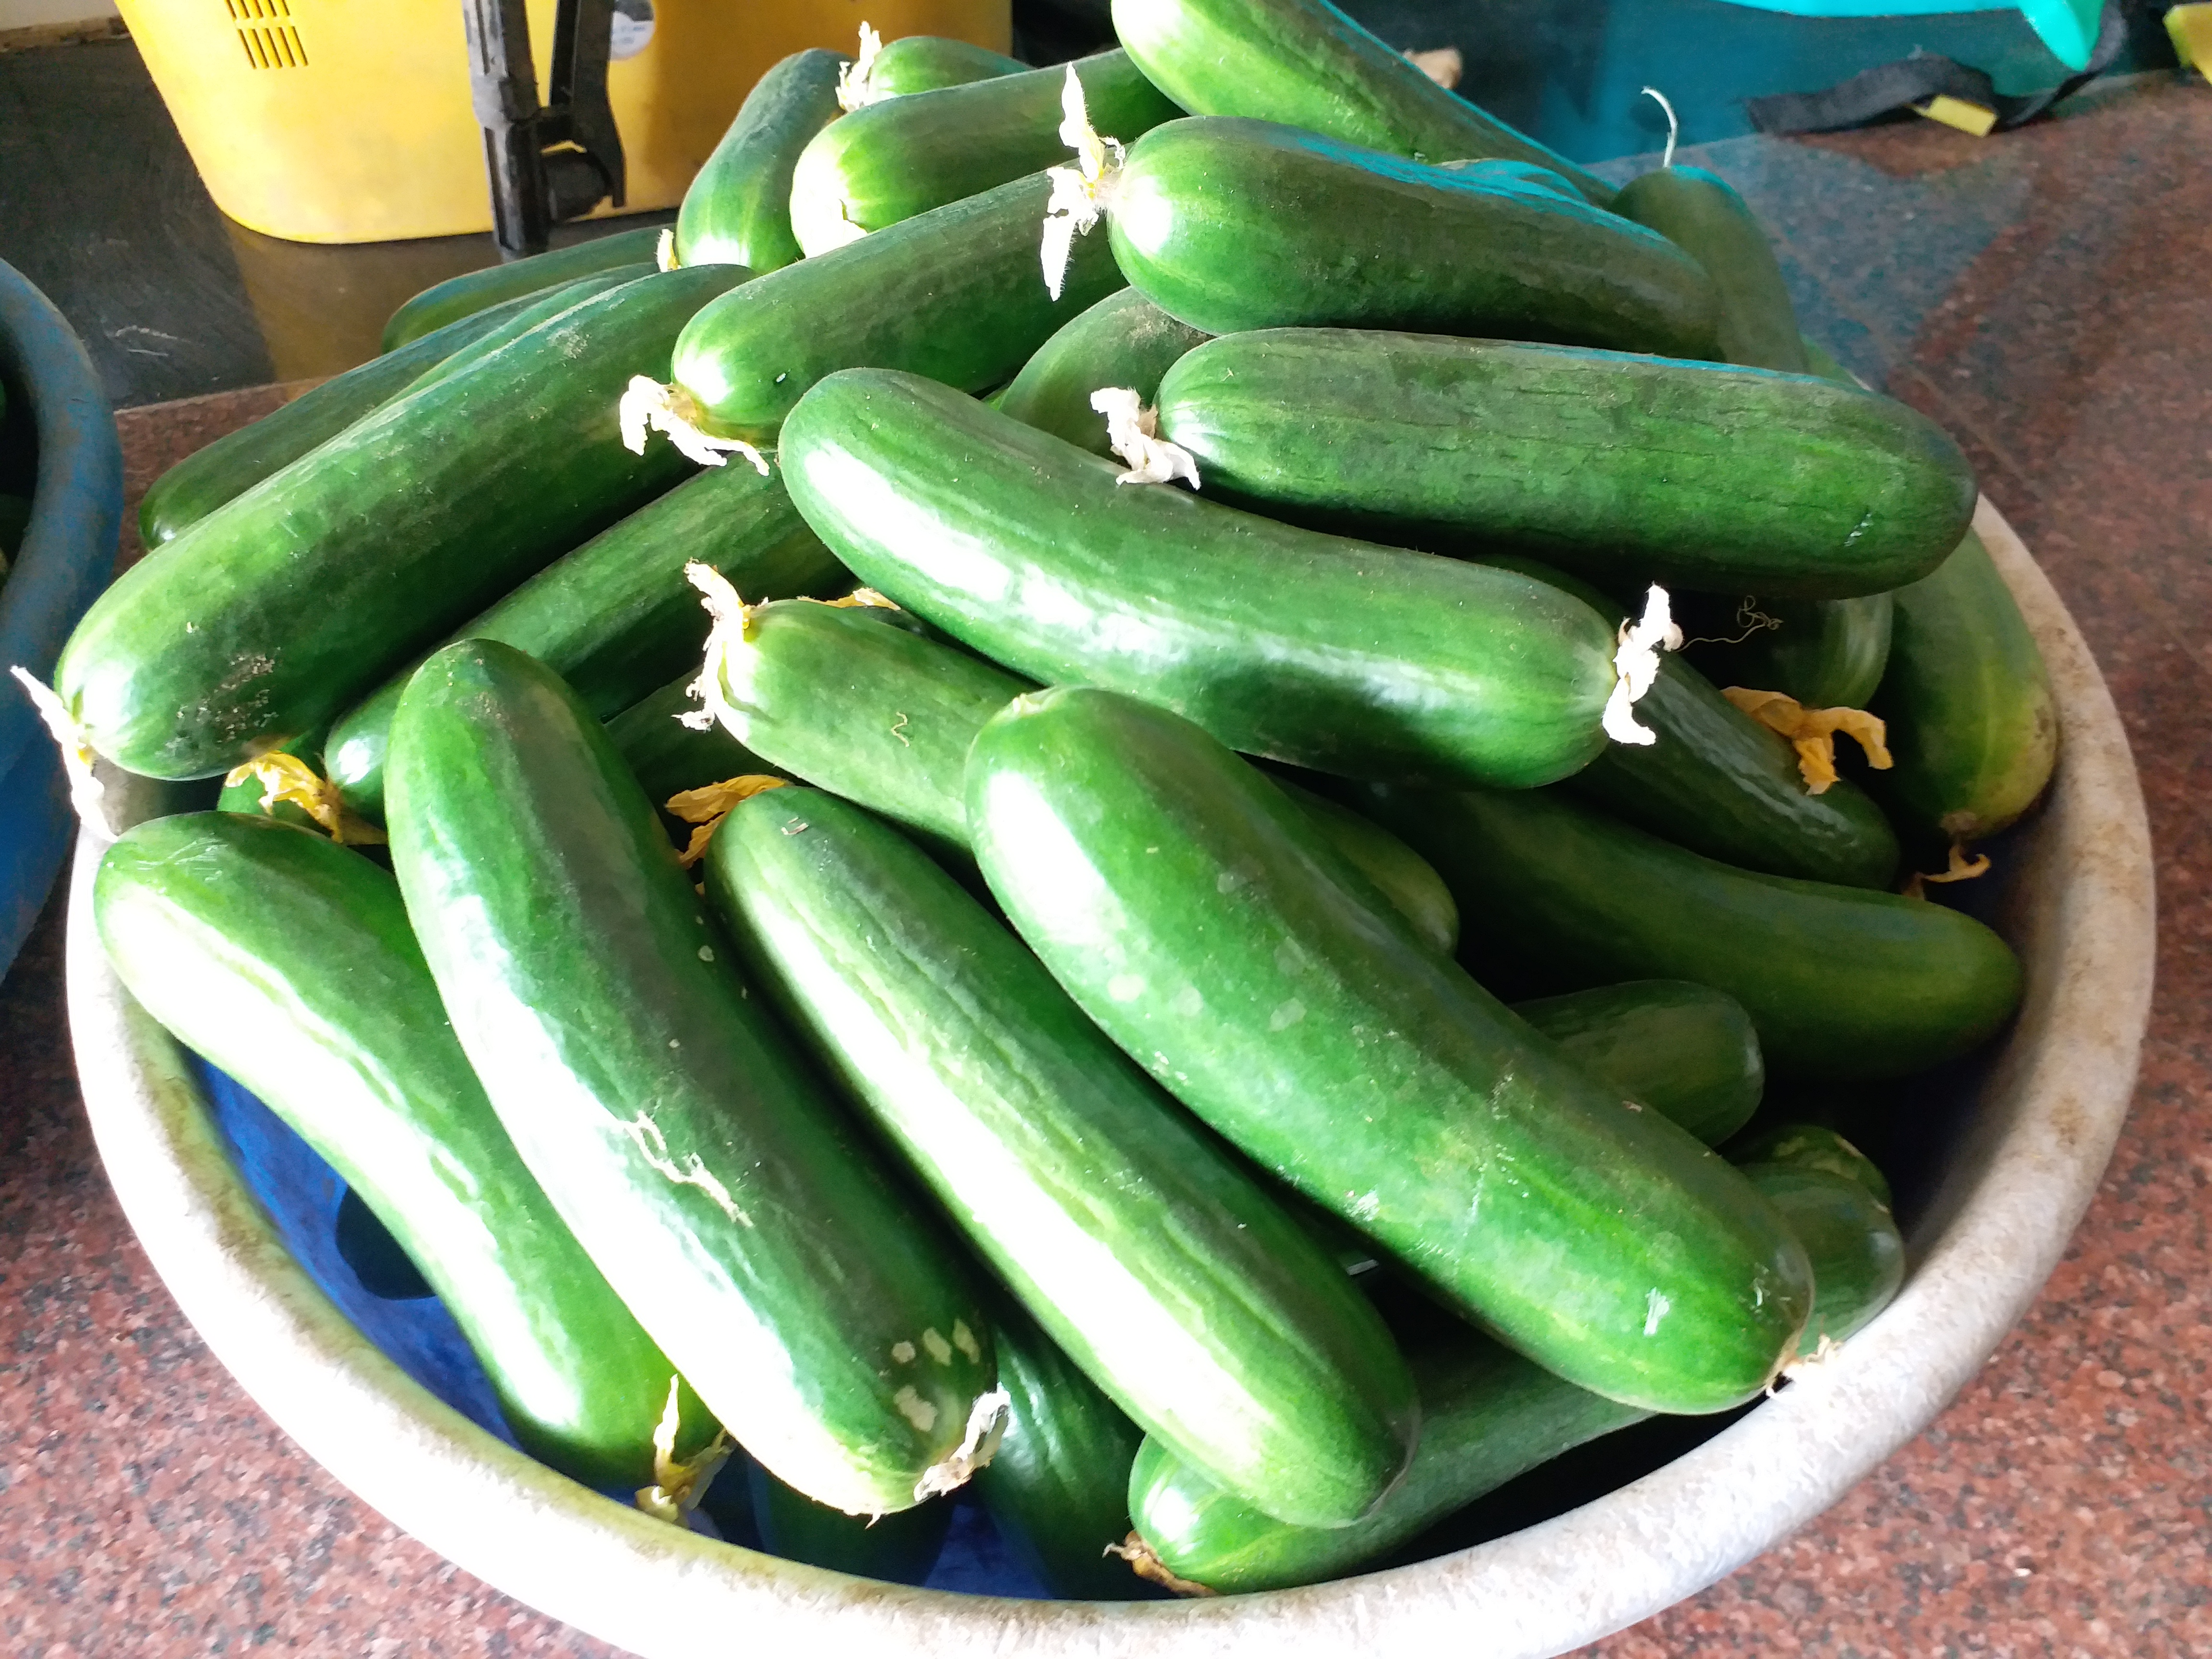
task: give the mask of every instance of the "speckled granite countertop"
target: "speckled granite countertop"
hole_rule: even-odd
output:
[[[1607,1659],[1722,1656],[2212,1655],[2212,1145],[2202,1117],[2212,1095],[2212,88],[2155,75],[2096,88],[2056,121],[1984,143],[1923,122],[1822,140],[1739,140],[1688,155],[1727,172],[1778,230],[1806,325],[1864,374],[1943,422],[1973,453],[1984,488],[2041,559],[2103,665],[2136,750],[2160,865],[2160,984],[2134,1107],[2101,1193],[2035,1309],[1933,1428],[1807,1530],[1703,1595],[1589,1650]],[[62,1005],[59,894],[0,993],[0,1652],[26,1659],[292,1651],[379,1659],[513,1655],[610,1656],[613,1650],[494,1593],[400,1534],[302,1457],[204,1349],[144,1260],[98,1168],[77,1095]],[[129,412],[123,424],[137,489],[170,460],[276,403],[272,388]]]

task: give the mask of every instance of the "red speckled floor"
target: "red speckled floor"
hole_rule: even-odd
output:
[[[2041,558],[2105,666],[2138,754],[2160,866],[2160,982],[2133,1114],[2075,1246],[2029,1316],[1934,1427],[1802,1534],[1701,1595],[1590,1650],[1608,1659],[1765,1656],[2212,1655],[2212,1140],[2205,1132],[2212,1041],[2212,87],[2148,75],[2096,89],[2057,121],[1984,142],[1921,123],[1826,140],[1732,140],[1698,157],[1735,177],[1779,231],[1809,330],[1967,442],[1990,494]],[[0,1651],[29,1659],[291,1651],[388,1659],[611,1652],[495,1594],[401,1535],[301,1458],[198,1344],[133,1242],[93,1155],[76,1089],[62,1008],[58,897],[0,994]],[[125,425],[139,487],[168,459],[270,405],[266,391],[131,412]]]

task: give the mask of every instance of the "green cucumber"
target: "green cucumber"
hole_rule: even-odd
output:
[[[626,709],[700,653],[708,629],[696,594],[684,577],[687,562],[706,563],[744,591],[764,597],[836,592],[851,580],[799,517],[779,480],[742,465],[704,470],[547,567],[450,635],[499,640],[525,652],[561,676],[599,719],[605,720]],[[419,659],[409,663],[337,722],[325,752],[331,779],[355,811],[380,819],[390,718]]]
[[[738,1442],[780,1478],[816,1500],[858,1515],[902,1511],[964,1480],[995,1404],[988,1329],[948,1243],[899,1191],[741,981],[649,805],[591,712],[548,670],[499,642],[466,640],[438,652],[411,680],[393,720],[387,807],[400,889],[454,1030],[526,1163],[588,1255]]]
[[[1362,149],[1293,127],[1236,118],[1188,118],[1153,128],[1129,150],[1108,209],[1114,253],[1128,281],[1181,321],[1214,335],[1289,325],[1327,325],[1529,338],[1700,358],[1715,353],[1717,295],[1701,267],[1662,237],[1591,206]]]
[[[790,602],[749,608],[742,629],[721,632],[710,645],[704,678],[720,725],[747,753],[890,819],[939,852],[968,853],[963,770],[974,735],[999,708],[1036,687],[957,647],[919,634],[902,616],[877,608]],[[1457,910],[1441,878],[1398,838],[1347,808],[1285,782],[1283,786],[1338,848],[1432,945],[1449,955],[1457,937]]]
[[[938,1498],[901,1512],[880,1516],[860,1516],[813,1501],[753,1462],[745,1470],[752,1516],[763,1549],[773,1554],[818,1567],[890,1583],[919,1585],[928,1577],[941,1553],[955,1507],[949,1498]]]
[[[1238,749],[1316,769],[1355,775],[1467,777],[1524,787],[1574,772],[1605,744],[1599,719],[1613,684],[1613,634],[1593,611],[1557,589],[1511,572],[1322,535],[1223,507],[1176,488],[1118,486],[1119,468],[915,374],[860,369],[829,377],[807,394],[784,433],[780,458],[793,498],[817,532],[860,579],[993,660],[1041,682],[1076,681],[1157,698]]]
[[[1351,1527],[1329,1531],[1287,1526],[1253,1510],[1155,1442],[1147,1441],[1132,1470],[1128,1499],[1137,1533],[1152,1559],[1186,1581],[1229,1594],[1289,1587],[1340,1577],[1379,1559],[1481,1495],[1576,1447],[1651,1415],[1580,1389],[1471,1331],[1432,1343],[1409,1358],[1424,1413],[1423,1437],[1404,1480],[1371,1515]],[[1816,1352],[1822,1334],[1838,1342],[1864,1325],[1893,1297],[1901,1278],[1901,1244],[1895,1229],[1863,1189],[1828,1176],[1767,1164],[1742,1172],[1778,1209],[1814,1264],[1816,1291],[1802,1355]]]
[[[1121,1542],[1130,1528],[1127,1506],[1128,1474],[1144,1436],[1141,1431],[1009,1297],[1000,1297],[992,1305],[1000,1383],[1011,1395],[1006,1429],[991,1462],[975,1477],[974,1490],[1010,1553],[1054,1595],[1063,1600],[1129,1600],[1141,1592],[1125,1566],[1105,1553],[1107,1546]]]
[[[547,290],[610,269],[653,258],[661,231],[647,227],[601,236],[566,247],[465,273],[428,289],[402,305],[385,324],[380,350],[389,354],[454,321],[517,298],[542,294]]]
[[[1742,1005],[1724,993],[1680,980],[1643,980],[1514,1004],[1511,1011],[1561,1046],[1590,1072],[1668,1117],[1708,1146],[1718,1146],[1741,1129],[1756,1110],[1764,1091],[1765,1066],[1756,1033]]]
[[[1811,372],[1787,287],[1767,233],[1743,198],[1725,179],[1703,168],[1669,166],[1640,175],[1621,189],[1610,204],[1613,211],[1668,238],[1694,258],[1712,278],[1721,295],[1719,336],[1721,357],[1731,363],[1801,375]]]
[[[1000,412],[1102,456],[1110,455],[1105,419],[1091,404],[1091,394],[1104,387],[1128,387],[1138,392],[1142,404],[1154,404],[1161,378],[1175,360],[1210,337],[1169,316],[1134,289],[1124,289],[1102,300],[1065,325],[1034,354],[994,404]]]
[[[1692,644],[1690,656],[1717,684],[1787,694],[1806,708],[1867,708],[1883,677],[1893,639],[1894,595],[1888,592],[1843,599],[1793,599],[1745,595],[1731,612],[1720,609],[1711,623],[1719,637]]]
[[[1015,937],[922,852],[860,807],[819,791],[778,788],[739,804],[717,831],[707,852],[708,888],[747,970],[1040,1325],[1133,1420],[1267,1512],[1312,1525],[1344,1525],[1365,1512],[1397,1478],[1415,1438],[1408,1380],[1385,1328],[1357,1289],[1250,1177],[1104,1037]]]
[[[1018,59],[958,39],[915,34],[888,42],[878,51],[865,78],[861,96],[868,102],[1022,73],[1032,67]]]
[[[1497,159],[1452,161],[1439,164],[1443,170],[1499,187],[1539,192],[1549,198],[1575,202],[1587,199],[1554,167],[1526,161]]]
[[[1095,130],[1125,143],[1181,112],[1152,85],[1122,51],[1112,50],[1064,64],[874,102],[819,130],[798,159],[791,180],[789,217],[793,234],[810,256],[828,252],[896,223],[1074,159],[1060,132],[1064,83],[1071,69],[1084,88],[1089,118]]]
[[[1506,982],[1525,973],[1560,989],[1648,977],[1685,978],[1729,993],[1751,1014],[1771,1076],[1832,1079],[1902,1077],[1972,1050],[2003,1024],[2021,996],[2021,969],[2009,946],[1982,924],[1939,905],[1891,894],[1746,872],[1685,850],[1552,792],[1427,792],[1383,786],[1363,793],[1370,811],[1428,858],[1454,891],[1463,914],[1485,919],[1462,948],[1477,977]]]
[[[742,775],[780,775],[778,768],[740,744],[717,721],[702,729],[686,725],[679,717],[700,706],[692,689],[697,675],[688,672],[606,722],[609,738],[650,800],[660,807],[675,794]]]
[[[1327,841],[1369,881],[1390,908],[1407,921],[1420,938],[1443,956],[1450,957],[1457,947],[1460,923],[1456,904],[1437,873],[1400,838],[1351,808],[1277,775],[1275,784],[1303,811]]]
[[[392,876],[321,836],[262,818],[209,811],[147,820],[125,833],[102,857],[93,896],[95,926],[118,977],[156,1020],[262,1099],[331,1164],[392,1233],[460,1325],[524,1449],[588,1486],[643,1486],[653,1479],[653,1434],[667,1401],[674,1370],[591,1262],[524,1166],[453,1036]],[[714,1428],[688,1390],[678,1455],[698,1451]]]
[[[795,263],[804,256],[793,228],[790,204],[793,169],[811,138],[840,118],[839,81],[849,60],[836,52],[812,48],[789,55],[769,68],[749,93],[731,125],[684,195],[674,231],[673,251],[679,265],[733,262],[764,274]]]
[[[54,684],[94,749],[131,772],[170,780],[216,774],[332,720],[401,662],[549,562],[663,492],[686,474],[686,463],[665,445],[634,456],[618,441],[616,402],[628,374],[665,356],[690,313],[746,275],[738,267],[714,266],[660,274],[600,295],[463,374],[392,402],[307,457],[219,509],[129,571],[94,602],[64,649]]]
[[[435,364],[410,386],[410,392],[449,378],[538,327],[598,295],[654,273],[655,266],[648,261],[618,267],[561,287],[540,297],[534,296],[519,310]]]
[[[150,552],[229,501],[353,425],[378,407],[406,392],[426,371],[533,304],[538,295],[526,295],[461,318],[393,350],[327,380],[249,425],[220,437],[167,470],[149,489],[140,504],[138,520],[143,545]]]
[[[1531,161],[1567,179],[1601,207],[1609,203],[1614,191],[1606,182],[1433,82],[1426,74],[1327,0],[1113,0],[1115,35],[1154,83],[1184,108],[1202,115],[1252,117],[1306,129],[1342,141],[1433,163],[1474,157]]]
[[[1159,432],[1194,455],[1206,489],[1363,533],[1516,547],[1603,582],[1607,578],[1714,591],[1834,598],[1881,591],[1927,574],[1956,544],[1975,505],[1972,470],[1958,447],[1932,422],[1896,400],[1814,378],[1572,348],[1342,329],[1266,330],[1211,342],[1178,360],[1160,386]]]
[[[1894,769],[1881,776],[1881,787],[1917,824],[1960,842],[1991,836],[2020,818],[2040,795],[2054,768],[2059,738],[2058,714],[2047,668],[2018,605],[1979,536],[1971,531],[1933,574],[1895,593],[1894,629],[1886,672],[1871,707],[1887,721]]]
[[[918,216],[858,241],[769,275],[700,311],[678,342],[672,362],[680,407],[691,422],[716,435],[766,444],[807,388],[830,374],[860,364],[908,370],[965,392],[981,391],[1011,377],[1055,328],[1123,283],[1109,249],[1097,238],[1079,240],[1060,299],[1051,300],[1039,277],[1037,242],[1049,186],[1040,173]]]
[[[1721,1411],[1767,1382],[1807,1316],[1810,1291],[1804,1257],[1771,1207],[1719,1158],[1660,1114],[1631,1105],[1448,963],[1377,919],[1338,854],[1264,777],[1187,720],[1133,699],[1088,688],[1060,688],[1018,699],[980,732],[968,762],[969,818],[981,871],[1017,928],[1087,1014],[1204,1120],[1268,1170],[1358,1227],[1450,1306],[1559,1374],[1624,1402],[1680,1412]]]
[[[1892,1189],[1885,1176],[1868,1157],[1830,1126],[1802,1122],[1784,1123],[1751,1136],[1728,1149],[1731,1160],[1741,1164],[1774,1163],[1820,1170],[1853,1182],[1865,1188],[1885,1210],[1893,1206]]]

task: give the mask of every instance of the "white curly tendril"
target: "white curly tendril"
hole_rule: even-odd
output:
[[[633,453],[643,454],[649,428],[664,432],[686,458],[702,466],[724,466],[728,453],[741,453],[763,477],[769,473],[769,465],[761,452],[747,441],[708,434],[698,424],[701,411],[696,399],[679,386],[665,386],[644,375],[633,376],[619,404],[618,418],[623,442]]]
[[[1072,64],[1067,68],[1062,94],[1063,118],[1058,135],[1077,155],[1078,166],[1048,168],[1051,188],[1043,223],[1041,257],[1048,293],[1056,301],[1060,296],[1074,239],[1093,229],[1110,204],[1112,191],[1126,154],[1125,147],[1115,139],[1100,136],[1089,122],[1082,84]]]
[[[1108,387],[1094,392],[1090,400],[1091,408],[1106,417],[1109,447],[1129,468],[1116,477],[1117,484],[1165,483],[1184,478],[1194,491],[1201,487],[1194,458],[1188,450],[1157,436],[1157,409],[1142,407],[1139,395],[1133,388]]]
[[[1633,623],[1624,621],[1619,630],[1613,662],[1617,678],[1603,712],[1601,725],[1607,736],[1615,741],[1643,746],[1655,744],[1657,734],[1635,719],[1633,707],[1656,681],[1661,665],[1660,650],[1680,650],[1685,637],[1671,617],[1668,595],[1656,584],[1649,587],[1643,617]]]

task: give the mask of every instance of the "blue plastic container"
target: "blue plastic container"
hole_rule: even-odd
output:
[[[2069,68],[2077,71],[2086,68],[2098,36],[2104,0],[2019,0],[2015,7],[2002,8],[1957,4],[1954,0],[1730,0],[1734,3],[1805,16],[1897,16],[1961,13],[1996,9],[2019,10],[2053,55]]]
[[[46,297],[14,267],[0,260],[0,374],[10,397],[27,398],[34,419],[39,452],[32,514],[12,568],[0,589],[0,672],[20,665],[42,683],[49,682],[64,640],[112,575],[122,517],[123,483],[120,448],[112,412],[90,360],[74,331]],[[0,976],[4,975],[46,901],[69,844],[73,824],[59,757],[27,695],[12,678],[0,678]]]

